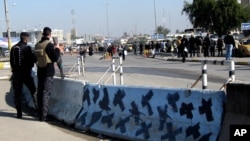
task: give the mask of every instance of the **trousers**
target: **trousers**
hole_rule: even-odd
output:
[[[33,101],[36,107],[36,97],[35,99],[36,88],[33,77],[32,78],[31,73],[26,74],[28,73],[18,72],[14,72],[12,76],[12,85],[14,92],[14,101],[16,108],[18,112],[18,113],[22,112],[22,99],[23,89],[23,85],[25,85],[28,89],[32,97]]]
[[[38,110],[40,119],[45,119],[47,116],[49,108],[49,100],[51,93],[53,82],[53,77],[49,77],[39,76],[38,74],[38,87],[37,94],[38,106]]]

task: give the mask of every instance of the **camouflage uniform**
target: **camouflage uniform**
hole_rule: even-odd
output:
[[[37,95],[38,103],[39,117],[40,121],[46,121],[47,119],[47,115],[49,110],[49,106],[48,104],[51,93],[53,81],[53,77],[55,73],[54,63],[57,62],[57,61],[60,56],[60,50],[54,46],[55,45],[48,41],[51,36],[51,30],[49,27],[45,27],[43,31],[43,36],[41,40],[36,44],[35,49],[34,51],[37,58],[38,68],[37,72],[38,80],[38,86]],[[44,53],[40,54],[41,50]],[[46,58],[44,61],[44,57]]]
[[[48,106],[49,98],[51,94],[51,92],[53,81],[53,77],[46,77],[38,76],[38,93],[37,97],[38,103],[38,109],[40,117],[40,120],[47,120],[45,119],[47,116],[48,110],[49,110]]]

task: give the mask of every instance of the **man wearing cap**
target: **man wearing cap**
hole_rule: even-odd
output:
[[[34,81],[32,75],[31,77],[32,66],[33,68],[35,61],[36,63],[36,58],[32,52],[31,47],[26,45],[28,44],[29,38],[29,34],[23,31],[20,35],[20,41],[15,45],[11,48],[10,55],[10,62],[12,70],[12,85],[14,92],[14,102],[16,107],[17,113],[17,118],[22,118],[22,104],[21,106],[22,100],[22,96],[23,84],[25,84],[29,90],[31,94],[36,108],[37,103],[36,102],[36,89]]]
[[[38,88],[37,93],[38,107],[39,117],[40,121],[45,121],[47,120],[48,106],[49,99],[51,92],[53,81],[53,77],[55,73],[54,63],[57,61],[60,55],[60,51],[59,49],[54,47],[54,44],[50,42],[51,34],[52,30],[48,27],[43,28],[43,36],[40,41],[36,44],[35,49],[35,53],[37,60],[38,69],[37,73],[38,79]]]

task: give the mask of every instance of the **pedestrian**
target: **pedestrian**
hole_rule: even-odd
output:
[[[143,55],[143,47],[144,49],[142,41],[139,46],[140,54],[141,55]]]
[[[63,66],[62,57],[61,57],[64,53],[64,52],[63,48],[59,46],[57,38],[53,37],[52,39],[53,39],[54,46],[60,50],[60,55],[56,63],[57,63],[57,65],[59,69],[61,78],[64,79],[65,76],[63,70]]]
[[[193,34],[191,34],[191,37],[189,39],[189,47],[190,57],[196,56],[195,55],[195,53],[196,41]]]
[[[209,49],[211,44],[209,34],[209,32],[204,39],[203,43],[204,51],[203,49],[204,53],[204,57],[209,57]]]
[[[232,37],[230,30],[227,35],[224,37],[224,41],[226,50],[226,60],[231,60],[232,54],[232,50],[235,45],[235,42],[233,36]]]
[[[212,39],[211,39],[210,52],[211,57],[215,57],[215,50],[216,42]]]
[[[196,45],[197,49],[196,47],[197,51],[197,57],[200,57],[201,56],[203,41],[202,36],[198,36],[197,38],[196,36]]]
[[[136,41],[133,45],[134,55],[137,55],[137,44]]]
[[[89,46],[89,56],[92,56],[94,52],[94,50],[92,44]]]
[[[239,52],[238,47],[241,46],[241,42],[240,44],[239,40],[235,39],[235,48],[233,49],[234,51],[232,56],[233,56],[237,57],[239,54]]]
[[[43,36],[40,41],[36,44],[35,49],[35,53],[37,60],[38,69],[37,73],[38,79],[38,83],[37,98],[38,102],[39,120],[41,121],[45,121],[47,120],[48,108],[48,104],[51,93],[53,81],[53,77],[55,73],[54,63],[57,62],[58,59],[60,55],[60,51],[59,49],[54,47],[54,46],[55,45],[50,42],[51,34],[52,30],[48,27],[43,28]]]
[[[224,45],[223,41],[221,37],[221,35],[219,35],[219,38],[217,40],[217,45],[216,43],[218,50],[218,57],[222,57],[223,55],[223,50],[222,49]]]
[[[126,54],[127,56],[127,47],[124,45],[122,45],[122,57],[124,61],[125,59]]]
[[[180,49],[182,56],[182,62],[185,63],[188,51],[188,38],[187,40],[186,36],[185,34],[181,40],[181,45]]]
[[[36,88],[33,77],[32,76],[32,68],[36,62],[36,58],[34,54],[33,54],[30,46],[26,46],[29,40],[29,34],[26,32],[22,32],[20,35],[20,41],[15,45],[11,48],[10,55],[10,63],[12,70],[12,79],[11,79],[14,92],[14,101],[17,112],[17,118],[22,118],[22,102],[23,84],[25,84],[27,88],[28,88],[33,100],[35,106],[35,110],[37,107],[36,92]]]
[[[84,46],[80,47],[80,49],[79,54],[83,62],[85,62],[87,50],[85,46]]]
[[[181,41],[182,37],[180,36],[176,38],[178,39],[176,41],[177,49],[177,54],[178,58],[182,56],[181,47]]]
[[[144,50],[145,57],[149,58],[147,57],[149,57],[150,47],[150,42],[147,42],[145,46],[145,52]]]

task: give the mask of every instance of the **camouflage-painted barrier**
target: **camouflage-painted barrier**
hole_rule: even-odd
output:
[[[80,81],[66,79],[62,81],[60,78],[54,80],[53,92],[50,98],[49,107],[49,114],[66,123],[75,125],[75,128],[82,130],[88,130],[97,133],[129,140],[149,140],[153,141],[166,140],[174,141],[185,140],[193,140],[197,141],[201,140],[216,141],[220,132],[221,128],[222,119],[224,111],[223,106],[225,98],[225,93],[221,91],[202,90],[190,89],[156,88],[125,86],[102,85],[90,84],[84,85],[84,83]],[[32,104],[30,96],[26,90],[25,94],[26,100],[32,108]]]
[[[93,85],[89,84],[84,87],[83,104],[82,109],[78,116],[75,124],[75,128],[91,131],[107,135],[121,138],[129,140],[150,140],[154,141],[165,140],[175,141],[188,140],[194,140],[215,141],[217,138],[221,128],[222,117],[223,113],[223,106],[225,95],[223,91],[218,91],[186,89],[158,88],[135,87],[127,86]]]

